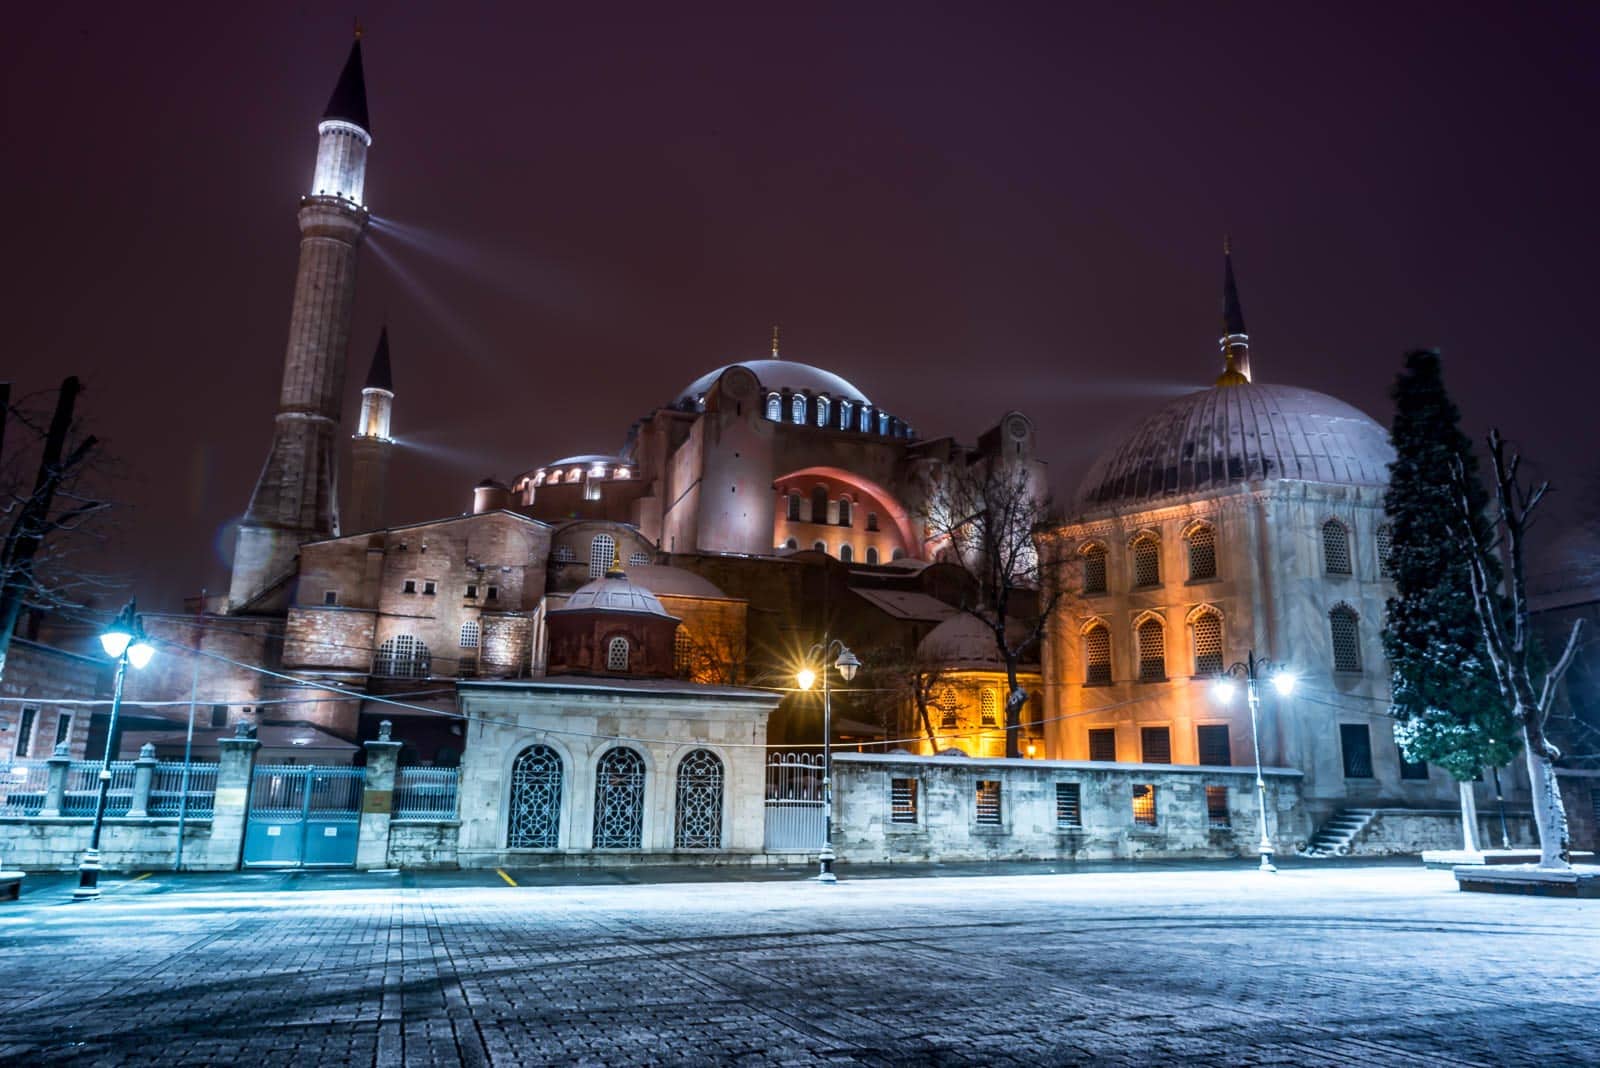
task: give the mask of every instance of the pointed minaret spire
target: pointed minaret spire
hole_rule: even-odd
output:
[[[361,42],[364,32],[358,21],[352,47],[329,101],[323,119],[347,122],[359,127],[370,135],[371,131],[364,80],[361,47]]]
[[[1225,361],[1225,371],[1217,384],[1236,384],[1235,378],[1248,382],[1252,380],[1248,336],[1245,325],[1231,255],[1231,240],[1225,235],[1224,243],[1223,332],[1218,344]]]
[[[780,326],[775,324],[772,328],[771,347],[771,355],[773,359],[781,359],[780,350]]]
[[[386,391],[392,394],[394,390],[391,370],[389,344],[386,324],[381,328],[380,336],[363,389],[376,389]]]
[[[386,324],[382,329],[362,392],[357,431],[352,440],[352,475],[350,481],[350,506],[347,513],[348,532],[357,533],[380,529],[384,522],[387,470],[394,445],[391,430],[394,391]]]

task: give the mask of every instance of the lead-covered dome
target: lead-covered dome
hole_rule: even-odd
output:
[[[1122,443],[1101,456],[1079,487],[1077,506],[1086,511],[1113,505],[1142,504],[1176,496],[1269,479],[1285,479],[1341,485],[1384,485],[1394,453],[1384,427],[1350,404],[1315,391],[1290,386],[1250,383],[1221,385],[1180,398],[1146,418]]]
[[[656,596],[648,590],[629,581],[625,575],[613,572],[577,588],[560,609],[552,609],[549,614],[595,611],[622,612],[670,617]]]
[[[829,371],[803,363],[781,359],[760,359],[728,364],[706,373],[686,387],[676,399],[676,403],[698,404],[721,375],[732,367],[741,366],[750,370],[765,390],[788,389],[795,392],[829,395],[836,399],[846,399],[870,405],[870,398],[846,379]]]

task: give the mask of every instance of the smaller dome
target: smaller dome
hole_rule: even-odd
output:
[[[586,466],[596,464],[602,464],[624,466],[628,465],[628,461],[624,457],[595,454],[585,454],[566,457],[540,466],[544,468],[557,468],[571,466]]]
[[[727,595],[707,579],[688,570],[666,565],[633,565],[628,568],[627,575],[630,581],[656,595],[726,599]]]
[[[485,488],[508,489],[506,485],[491,476],[485,478],[476,484],[475,488]]]
[[[602,611],[654,615],[671,618],[658,599],[649,590],[630,582],[626,576],[613,573],[585,584],[571,594],[564,606],[551,610],[550,615],[584,611]]]
[[[1004,668],[1004,663],[996,647],[994,634],[984,622],[967,612],[959,612],[932,629],[917,646],[918,659],[947,667],[966,666]],[[1020,631],[1020,624],[1014,622],[1007,630]],[[1023,636],[1019,633],[1009,635],[1014,640]]]

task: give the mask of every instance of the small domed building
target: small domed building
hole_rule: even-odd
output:
[[[1078,490],[1070,519],[1040,539],[1065,598],[1047,633],[1043,662],[1049,690],[1045,731],[1050,756],[1061,759],[1203,765],[1249,765],[1253,760],[1250,718],[1242,693],[1224,704],[1212,686],[1218,675],[1253,653],[1293,670],[1299,684],[1286,700],[1264,684],[1259,731],[1262,763],[1301,771],[1305,815],[1316,824],[1343,806],[1454,807],[1456,788],[1445,772],[1401,759],[1388,711],[1388,672],[1379,636],[1391,587],[1385,570],[1390,536],[1382,507],[1393,453],[1385,427],[1345,402],[1315,391],[1255,380],[1230,258],[1225,269],[1223,372],[1212,387],[1178,398],[1145,418],[1093,465]]]
[[[931,630],[917,646],[916,663],[919,670],[911,707],[902,718],[904,735],[920,739],[914,751],[930,755],[957,750],[973,757],[1005,757],[1005,708],[1009,682],[1004,663],[996,651],[993,633],[983,621],[970,614],[959,611]],[[1044,756],[1042,731],[1043,685],[1038,662],[1019,664],[1018,683],[1029,695],[1021,713],[1021,751],[1027,756]],[[937,740],[936,746],[927,740],[929,730]],[[929,721],[921,720],[925,710]]]

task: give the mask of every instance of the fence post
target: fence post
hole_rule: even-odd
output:
[[[236,870],[240,867],[256,752],[260,743],[248,734],[249,724],[241,720],[234,737],[218,739],[219,755],[210,837],[201,861],[190,866],[192,870]]]
[[[152,790],[154,773],[158,763],[153,743],[145,743],[141,748],[138,758],[134,763],[134,777],[129,809],[126,815],[130,818],[148,818],[149,799]]]
[[[48,775],[46,794],[42,807],[38,814],[42,817],[60,817],[63,805],[68,775],[72,761],[69,753],[68,742],[62,742],[56,746],[52,756],[47,759]]]
[[[357,871],[388,868],[389,838],[398,755],[403,743],[391,740],[392,722],[385,720],[380,723],[378,739],[365,742],[366,759],[356,861]]]

